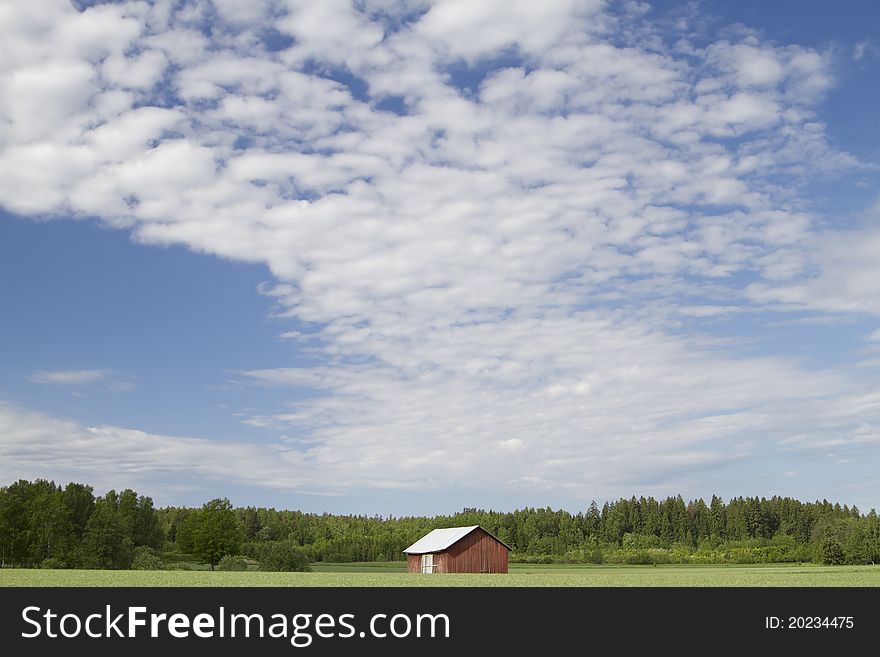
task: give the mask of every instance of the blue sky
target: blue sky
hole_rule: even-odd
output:
[[[228,1],[93,3],[44,0],[0,11],[0,248],[0,483],[38,477],[138,489],[162,504],[197,504],[222,495],[236,503],[367,514],[446,513],[465,507],[546,506],[585,509],[591,501],[634,495],[785,495],[879,507],[880,405],[880,133],[876,126],[880,89],[879,9],[871,2],[487,2],[368,0],[364,2]]]

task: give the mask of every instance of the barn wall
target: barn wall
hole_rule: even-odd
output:
[[[409,573],[421,573],[421,555],[409,554],[407,557],[407,569]]]
[[[479,527],[449,548],[448,552],[437,555],[441,557],[440,563],[445,567],[441,572],[458,573],[508,573],[508,551],[506,547]]]

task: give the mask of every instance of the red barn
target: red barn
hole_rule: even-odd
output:
[[[508,573],[508,554],[511,548],[490,533],[478,526],[435,529],[404,550],[408,560],[408,573]]]

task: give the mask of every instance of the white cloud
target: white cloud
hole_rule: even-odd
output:
[[[876,58],[880,55],[880,51],[871,40],[864,40],[855,44],[853,50],[853,60],[856,62],[860,62],[867,57]]]
[[[129,3],[77,11],[66,3],[47,4],[44,11],[6,10],[0,38],[15,53],[0,63],[0,205],[17,213],[99,217],[148,243],[185,245],[195,251],[267,265],[277,281],[265,288],[285,314],[318,326],[309,341],[323,364],[311,370],[269,369],[247,373],[250,380],[305,387],[314,393],[289,408],[248,418],[252,425],[300,432],[315,444],[307,453],[284,452],[304,475],[277,476],[284,486],[406,486],[474,477],[497,486],[530,485],[587,491],[748,458],[754,436],[783,437],[801,408],[856,395],[860,388],[840,373],[814,372],[782,359],[743,357],[681,322],[768,307],[880,313],[875,236],[827,230],[817,239],[817,218],[803,210],[802,183],[859,164],[830,144],[815,113],[819,99],[833,87],[829,54],[807,48],[772,44],[752,35],[672,51],[640,28],[646,17],[607,16],[598,2],[292,3],[221,3],[210,42],[202,33],[207,4]],[[293,39],[281,52],[265,46],[263,32],[269,25]],[[815,424],[846,435],[847,426]],[[382,109],[391,97],[404,111]]]
[[[110,369],[90,369],[86,370],[36,370],[27,377],[27,381],[40,385],[66,387],[76,396],[80,396],[82,388],[99,384],[101,389],[116,393],[128,392],[135,389],[136,385],[133,377],[127,374]]]
[[[113,426],[83,426],[71,420],[55,418],[0,402],[0,431],[5,437],[0,443],[0,481],[6,482],[22,478],[51,478],[57,481],[85,481],[100,489],[148,486],[151,490],[145,492],[161,499],[164,487],[187,482],[201,487],[212,480],[264,486],[268,488],[295,491],[301,488],[314,491],[314,482],[296,475],[298,456],[288,450],[241,443],[222,443],[205,439],[159,435]]]
[[[346,467],[384,468],[385,481],[402,485],[408,481],[472,487],[531,490],[564,489],[574,496],[623,494],[642,477],[681,482],[680,475],[696,466],[706,471],[737,462],[758,463],[786,437],[800,435],[799,449],[814,450],[827,434],[839,437],[844,445],[856,440],[858,411],[844,417],[853,397],[842,377],[803,372],[793,363],[777,359],[730,360],[716,350],[622,323],[612,324],[586,312],[579,316],[523,320],[460,327],[452,331],[426,330],[404,351],[392,340],[372,339],[372,350],[390,364],[385,367],[259,370],[245,374],[266,384],[325,391],[321,396],[291,405],[287,411],[248,418],[249,425],[299,432],[316,445],[311,451],[320,461],[340,466],[339,483],[354,476]]]
[[[791,307],[830,312],[880,315],[880,272],[878,268],[876,255],[880,246],[880,231],[868,228],[862,230],[832,231],[811,236],[804,254],[798,254],[794,257],[807,256],[817,270],[813,275],[777,285],[771,282],[752,284],[747,291],[755,301],[763,303],[776,303]]]
[[[167,66],[167,58],[160,50],[146,50],[133,58],[127,58],[119,53],[109,57],[102,63],[101,74],[109,81],[123,88],[146,89],[152,88],[160,79]]]
[[[774,48],[759,49],[746,44],[738,44],[733,47],[731,66],[738,82],[744,86],[765,86],[777,84],[784,76],[784,67],[780,62]]]
[[[28,378],[29,382],[45,385],[76,385],[93,383],[104,380],[113,374],[112,370],[100,369],[95,369],[91,370],[39,370],[32,373]]]
[[[261,371],[247,374],[272,384],[324,389],[324,396],[292,406],[287,413],[246,418],[249,425],[280,430],[289,437],[276,443],[249,443],[153,434],[117,426],[85,426],[0,402],[0,481],[24,477],[87,481],[102,489],[136,485],[158,494],[183,482],[208,490],[221,482],[305,495],[344,495],[367,490],[425,491],[453,488],[474,494],[564,495],[573,500],[631,495],[633,487],[658,493],[692,486],[693,470],[700,472],[699,487],[717,491],[712,474],[724,466],[756,467],[772,454],[783,454],[788,461],[816,458],[832,445],[838,454],[854,454],[877,442],[880,401],[876,393],[845,392],[841,379],[827,376],[807,380],[790,364],[774,359],[744,363],[717,361],[707,366],[704,353],[683,356],[661,336],[604,336],[589,350],[574,349],[575,363],[559,362],[536,368],[533,358],[545,355],[544,341],[561,341],[568,348],[599,336],[600,325],[571,327],[563,321],[535,332],[533,326],[522,326],[507,339],[533,338],[537,343],[523,350],[521,362],[509,363],[481,354],[448,371],[400,373],[387,368]],[[479,343],[466,335],[446,348],[469,353]],[[674,359],[682,370],[673,372],[667,359]],[[621,356],[632,349],[637,350],[629,362]]]
[[[416,27],[417,35],[434,40],[450,57],[461,57],[471,60],[492,55],[505,48],[516,47],[529,54],[540,54],[559,42],[568,31],[571,21],[576,17],[582,21],[598,10],[602,4],[597,0],[578,2],[571,0],[552,0],[536,3],[525,0],[488,0],[476,3],[465,0],[441,0],[433,4]]]

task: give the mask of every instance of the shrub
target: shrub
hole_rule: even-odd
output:
[[[249,566],[245,557],[241,556],[225,555],[227,556],[222,557],[217,565],[216,569],[220,571],[246,571]]]
[[[274,541],[263,544],[260,555],[260,571],[309,571],[310,569],[305,553],[295,544],[289,541]]]
[[[59,559],[51,557],[42,560],[40,567],[44,569],[63,569],[67,567],[66,563]]]
[[[162,570],[165,566],[164,562],[153,549],[145,546],[140,546],[135,548],[131,568],[133,570]]]
[[[647,550],[640,550],[636,551],[631,551],[623,552],[622,562],[631,565],[645,565],[654,563],[652,556]]]

